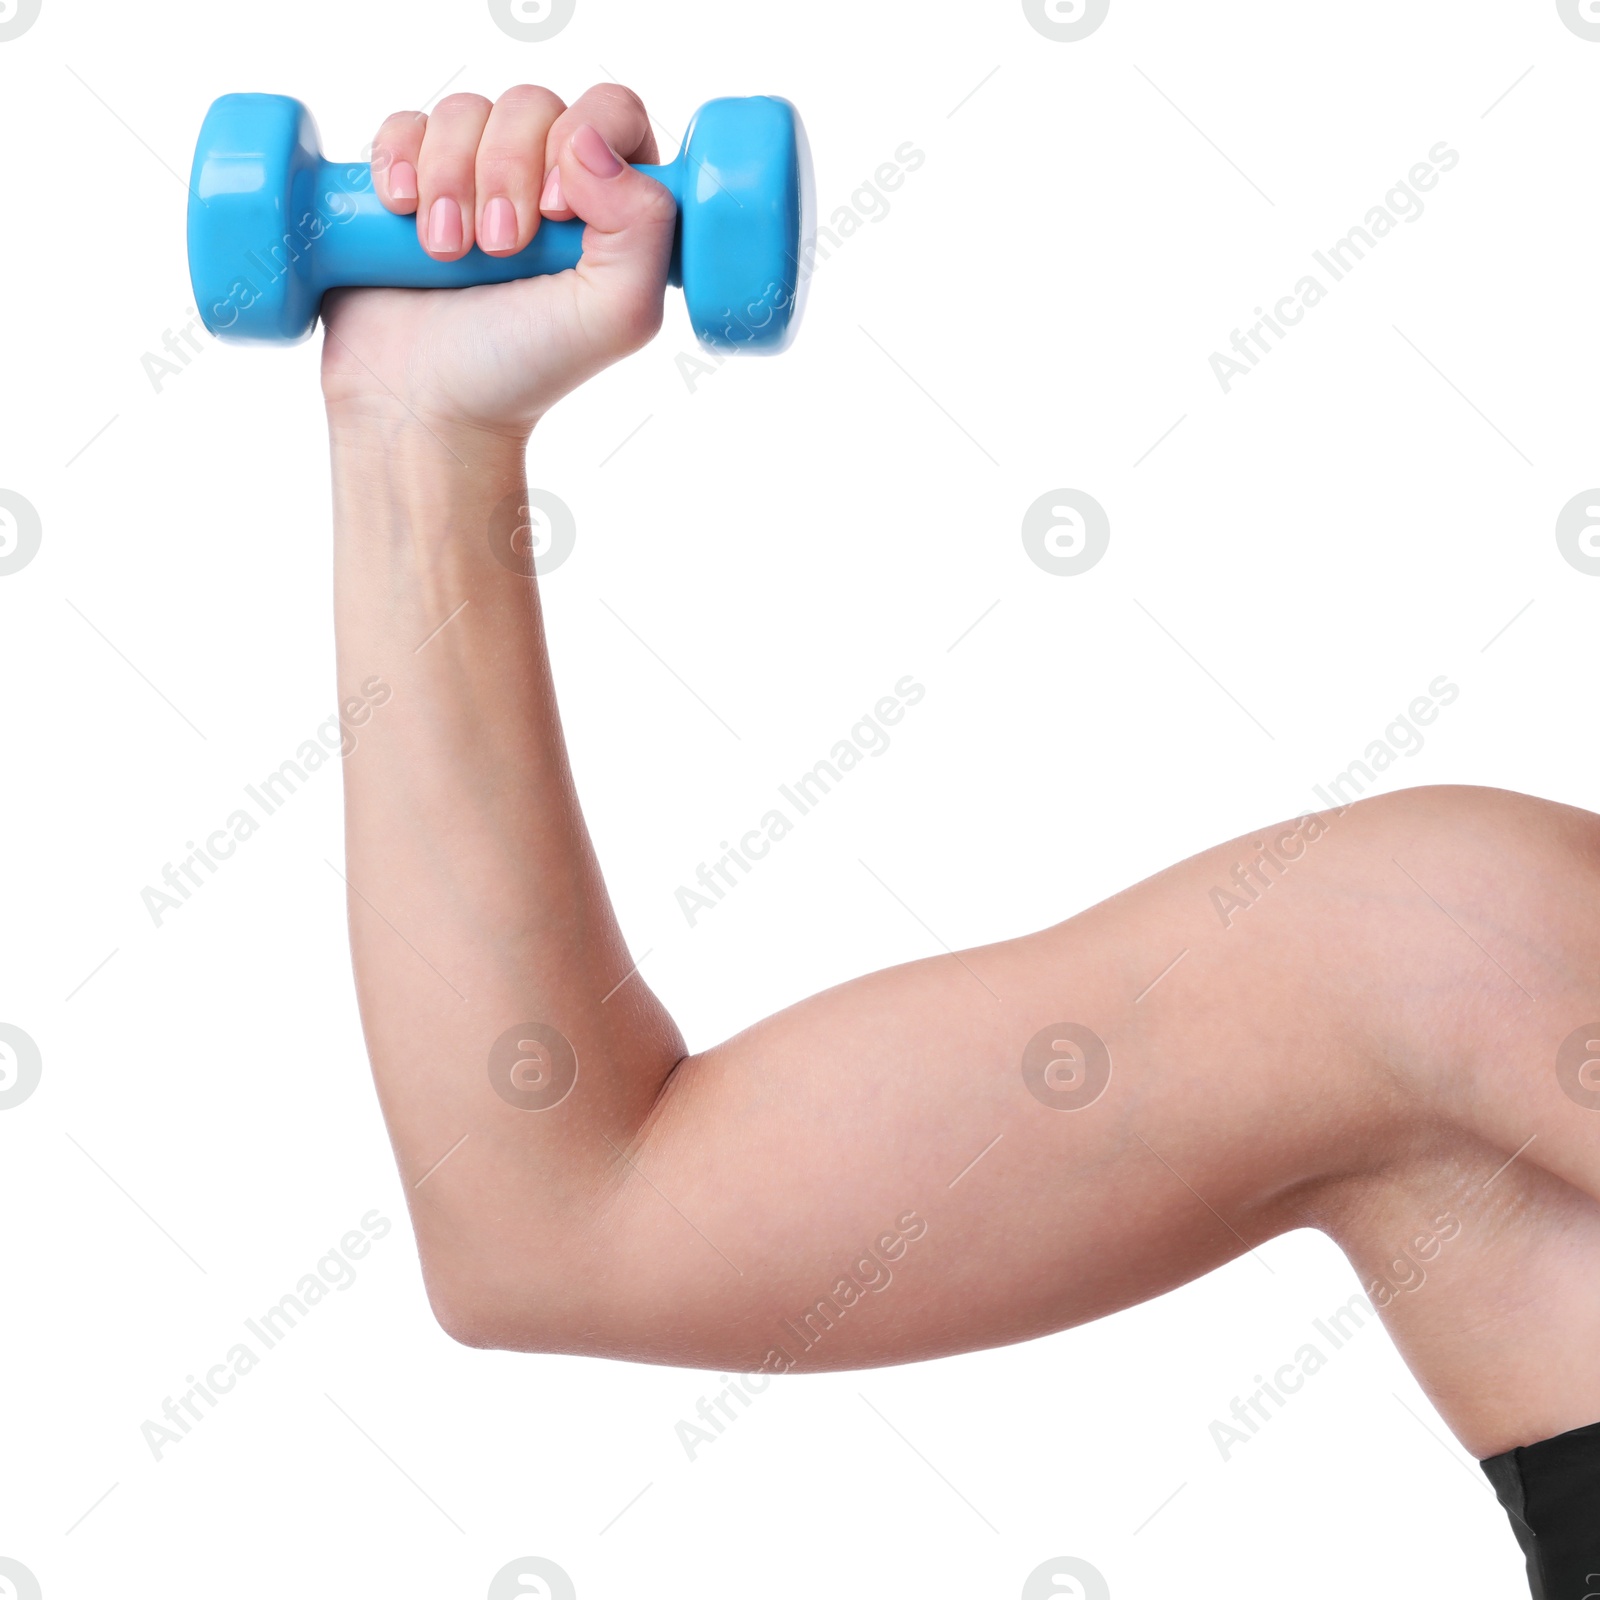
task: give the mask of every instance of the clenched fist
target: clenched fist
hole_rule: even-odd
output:
[[[511,255],[526,247],[544,219],[581,219],[586,225],[581,264],[562,274],[501,284],[438,290],[366,288],[339,290],[326,298],[322,382],[328,406],[336,418],[420,423],[431,430],[471,429],[524,440],[542,413],[584,380],[648,342],[659,329],[677,212],[669,191],[628,164],[657,162],[656,145],[643,104],[631,91],[611,84],[594,87],[569,108],[549,89],[522,85],[494,101],[470,94],[450,95],[430,114],[403,112],[388,117],[373,142],[373,182],[381,202],[394,213],[415,215],[420,243],[437,260],[456,260],[475,245],[489,255]]]

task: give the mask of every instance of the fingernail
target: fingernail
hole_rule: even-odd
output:
[[[601,178],[613,178],[623,170],[623,162],[596,128],[588,124],[580,125],[572,137],[571,146],[580,163],[590,172]]]
[[[544,213],[555,213],[565,209],[563,201],[560,170],[559,165],[551,170],[540,198],[540,210]]]
[[[516,243],[517,223],[515,211],[508,199],[496,196],[487,203],[483,214],[480,243],[486,251],[497,251],[510,250]]]
[[[389,169],[388,185],[391,199],[398,201],[415,201],[418,197],[416,170],[410,162],[396,161]]]
[[[435,200],[430,210],[428,224],[428,248],[433,251],[447,254],[456,252],[461,248],[463,238],[461,213],[458,204],[453,198],[442,196]]]

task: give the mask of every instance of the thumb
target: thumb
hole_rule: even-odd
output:
[[[611,353],[621,354],[643,347],[659,330],[678,213],[675,200],[662,184],[624,163],[597,128],[587,122],[575,130],[560,158],[561,190],[564,202],[586,225],[582,259],[577,269],[586,325]]]

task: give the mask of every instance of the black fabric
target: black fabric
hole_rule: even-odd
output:
[[[1532,1600],[1600,1600],[1600,1422],[1528,1446],[1517,1448],[1480,1463],[1508,1516],[1525,1556]]]

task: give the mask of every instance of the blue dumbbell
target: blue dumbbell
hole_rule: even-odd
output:
[[[324,160],[314,119],[300,101],[280,95],[237,93],[217,98],[203,122],[193,165],[187,229],[191,275],[198,311],[207,329],[220,338],[244,342],[295,342],[312,332],[324,291],[340,286],[453,287],[510,281],[569,269],[580,260],[584,223],[542,221],[528,248],[508,257],[490,257],[475,247],[458,261],[437,262],[420,246],[414,219],[385,211],[373,189],[369,165]],[[806,277],[800,251],[812,228],[814,201],[809,148],[798,112],[783,98],[761,97],[714,99],[697,113],[673,163],[641,168],[669,188],[680,210],[669,281],[682,286],[693,327],[702,344],[716,350],[774,353],[789,345],[801,317]]]

